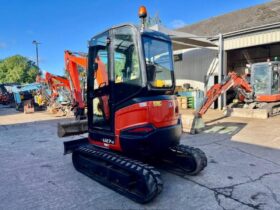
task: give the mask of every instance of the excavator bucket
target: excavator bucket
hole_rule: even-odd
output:
[[[201,116],[196,114],[195,113],[191,126],[190,133],[192,134],[196,134],[203,130],[205,128],[205,124]]]
[[[184,132],[186,132],[191,134],[195,134],[201,131],[205,126],[203,119],[196,113],[188,113],[181,116],[182,122],[183,133]]]
[[[74,121],[61,123],[58,123],[58,133],[57,133],[59,137],[65,137],[75,135],[83,134],[87,132],[88,132],[88,124],[87,120],[82,120],[78,121]]]

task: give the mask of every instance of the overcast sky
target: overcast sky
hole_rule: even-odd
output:
[[[87,41],[97,33],[102,31],[113,25],[128,22],[138,24],[137,10],[140,5],[145,5],[152,17],[157,12],[164,26],[171,28],[177,28],[186,25],[198,22],[198,21],[223,14],[240,9],[267,2],[267,0],[199,0],[192,1],[190,0],[91,0],[48,0],[44,1],[36,0],[0,0],[0,60],[12,55],[19,54],[34,60],[35,56],[35,48],[32,44],[32,40],[37,40],[42,43],[39,47],[39,59],[41,69],[56,74],[63,74],[64,60],[63,56],[66,49],[74,51],[87,52]]]

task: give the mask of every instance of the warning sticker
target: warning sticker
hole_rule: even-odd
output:
[[[162,106],[162,101],[153,101],[153,106],[155,107]]]

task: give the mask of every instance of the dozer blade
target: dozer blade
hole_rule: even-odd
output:
[[[71,141],[65,141],[64,144],[64,155],[72,153],[81,146],[87,144],[88,144],[88,138],[82,138],[80,139],[79,139]]]
[[[139,203],[146,203],[150,201],[154,198],[161,192],[162,188],[162,182],[161,178],[160,173],[151,166],[144,164],[140,162],[93,146],[88,144],[89,145],[83,145],[81,146],[73,152],[72,157],[73,164],[76,170],[82,173],[104,185],[133,200]]]
[[[58,128],[57,133],[59,137],[64,137],[69,136],[82,134],[88,132],[88,124],[87,120],[81,120],[79,121],[74,121],[62,123],[58,123]]]

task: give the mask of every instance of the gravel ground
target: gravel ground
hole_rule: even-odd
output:
[[[207,154],[209,163],[207,168],[199,175],[194,177],[180,177],[161,171],[164,184],[164,188],[161,194],[151,203],[144,205],[137,204],[75,171],[72,165],[70,155],[63,156],[63,141],[56,136],[56,122],[70,120],[63,118],[56,118],[46,113],[37,113],[26,115],[16,112],[12,109],[0,106],[0,163],[1,167],[0,174],[0,209],[204,209],[280,209],[280,190],[279,186],[280,176],[280,153],[278,149],[232,140],[233,132],[217,132],[212,127],[210,131],[195,135],[182,135],[182,143],[200,148]],[[65,140],[75,139],[73,136]],[[279,142],[274,143],[279,146]]]

